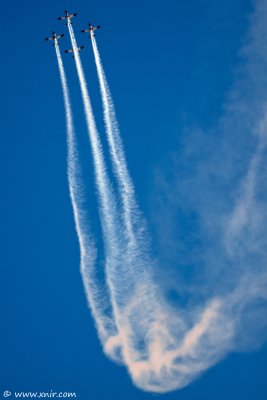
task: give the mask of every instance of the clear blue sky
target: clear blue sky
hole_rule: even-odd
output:
[[[168,168],[170,158],[179,142],[179,132],[188,124],[194,124],[205,130],[215,123],[221,114],[226,94],[234,82],[240,62],[239,51],[248,27],[248,16],[253,7],[250,0],[165,0],[138,0],[130,2],[120,0],[34,1],[14,1],[1,4],[1,148],[2,193],[1,244],[2,296],[1,339],[0,391],[75,391],[80,399],[147,400],[155,396],[136,390],[124,368],[116,366],[103,355],[85,298],[79,270],[79,251],[69,197],[66,173],[66,140],[64,110],[60,84],[54,49],[42,39],[54,30],[67,36],[61,42],[62,49],[71,47],[65,25],[55,19],[66,9],[79,13],[73,24],[79,42],[86,46],[81,55],[98,123],[101,127],[101,106],[90,41],[78,32],[89,21],[103,26],[97,37],[99,46],[116,107],[131,174],[134,180],[141,207],[147,214],[150,206],[152,179],[155,168]],[[267,398],[266,349],[264,347],[253,353],[231,355],[185,389],[161,397],[170,399],[189,400],[251,399],[262,400]],[[68,54],[64,59],[70,87],[77,133],[85,128],[82,106],[73,59]],[[95,209],[91,214],[94,222],[98,217]],[[89,189],[89,194],[94,198],[94,189]]]

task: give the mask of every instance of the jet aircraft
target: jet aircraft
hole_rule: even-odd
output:
[[[66,9],[65,12],[65,16],[62,16],[58,17],[58,20],[66,20],[70,22],[71,24],[71,19],[77,15],[77,13],[70,14]]]
[[[63,34],[57,35],[56,32],[52,32],[52,37],[45,38],[45,40],[50,41],[54,41],[53,45],[55,45],[55,41],[56,42],[65,35]]]
[[[89,33],[90,35],[90,37],[96,36],[94,34],[94,31],[100,29],[101,26],[100,25],[94,26],[90,23],[88,25],[88,29],[81,30],[82,33]]]
[[[72,49],[68,49],[70,50],[65,50],[65,53],[74,53],[74,50]],[[79,47],[75,50],[79,51],[83,49],[84,47],[85,46],[81,46]]]

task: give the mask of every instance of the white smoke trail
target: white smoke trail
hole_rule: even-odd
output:
[[[111,236],[109,239],[111,243],[116,240],[117,233],[116,232],[114,217],[116,213],[115,208],[115,203],[109,181],[107,175],[103,157],[103,152],[95,122],[85,78],[79,54],[77,49],[77,45],[73,30],[70,21],[68,21],[68,25],[74,56],[76,66],[81,89],[84,106],[85,115],[88,129],[89,136],[92,148],[95,171],[98,192],[100,199],[100,205],[103,216],[102,222],[104,225],[104,230],[110,232]],[[112,247],[116,244],[114,243]]]
[[[139,323],[136,320],[135,311],[129,311],[129,303],[121,316],[122,325],[121,336],[128,345],[123,347],[124,357],[130,366],[131,358],[129,355],[136,351],[135,358],[139,359],[143,357],[144,353],[144,349],[140,348],[140,343],[145,343],[144,338],[149,328],[149,322],[154,323],[155,316],[160,308],[158,303],[159,299],[158,290],[153,282],[152,273],[153,262],[150,256],[148,246],[149,241],[144,220],[141,216],[135,197],[135,190],[128,169],[113,102],[95,39],[91,34],[94,55],[99,81],[104,113],[104,119],[107,137],[111,156],[113,170],[117,179],[120,197],[122,202],[125,240],[125,262],[128,266],[128,276],[132,283],[130,304],[135,304],[134,298],[141,295],[142,301],[142,309],[139,309],[139,316],[142,321],[147,320],[145,324]],[[146,318],[149,314],[150,318]]]
[[[126,366],[135,384],[143,390],[160,393],[165,393],[185,386],[221,359],[234,348],[241,310],[245,309],[247,301],[259,297],[259,288],[253,284],[248,296],[247,291],[247,279],[240,279],[232,292],[228,291],[221,297],[208,294],[202,303],[188,306],[187,311],[177,307],[173,308],[162,296],[152,279],[150,255],[146,252],[147,246],[143,247],[140,238],[146,239],[135,198],[134,189],[128,171],[112,100],[95,40],[92,38],[93,47],[104,108],[104,115],[108,140],[114,172],[117,179],[123,208],[124,232],[119,230],[119,220],[112,191],[108,179],[99,136],[97,132],[85,79],[72,27],[69,20],[68,25],[82,94],[89,135],[91,141],[100,208],[100,212],[107,258],[106,270],[111,303],[113,310],[115,331],[104,344],[105,351],[110,357],[121,360]],[[248,174],[241,192],[241,196],[227,222],[226,236],[236,242],[242,240],[244,232],[250,224],[249,213],[254,214],[259,203],[256,199],[257,178],[265,147],[260,144],[248,168]],[[237,258],[237,252],[233,248],[233,263]],[[101,304],[100,311],[105,317],[105,307]],[[249,231],[248,243],[254,234]],[[260,289],[266,298],[266,289]],[[223,248],[223,252],[230,252],[228,248]]]
[[[120,220],[112,190],[108,178],[104,161],[102,148],[95,122],[92,109],[83,69],[78,51],[75,36],[70,21],[68,21],[68,28],[74,53],[74,57],[78,75],[83,101],[89,137],[92,149],[95,173],[96,183],[98,192],[100,213],[106,256],[106,274],[107,282],[110,293],[110,300],[113,308],[113,312],[119,336],[122,324],[121,311],[129,301],[132,291],[132,281],[129,276],[129,266],[126,260],[126,255],[124,251],[124,243],[123,237],[120,233]],[[121,342],[127,339],[123,337],[120,338],[115,336],[106,344],[105,351],[111,358],[118,360],[120,351]]]
[[[103,107],[105,127],[110,151],[113,170],[117,179],[119,192],[122,205],[122,216],[124,225],[126,262],[129,264],[129,274],[133,283],[133,290],[140,290],[140,281],[144,285],[149,281],[149,288],[142,290],[150,292],[150,297],[156,297],[156,293],[152,294],[156,289],[152,283],[151,270],[153,263],[149,254],[149,240],[145,222],[141,215],[135,196],[135,190],[128,169],[116,114],[114,105],[96,42],[95,37],[91,34],[92,45],[99,82]]]
[[[159,297],[147,271],[150,266],[147,261],[146,255],[142,254],[137,257],[135,253],[131,255],[127,251],[125,255],[124,236],[118,232],[116,212],[112,194],[106,173],[101,146],[96,128],[84,75],[73,30],[69,22],[68,26],[73,47],[75,60],[83,98],[85,112],[95,165],[96,181],[99,193],[100,209],[102,212],[102,217],[104,240],[109,244],[106,249],[107,259],[106,272],[111,298],[111,302],[118,331],[118,335],[111,337],[105,347],[105,352],[112,358],[118,359],[126,364],[130,371],[135,364],[144,358],[144,352],[148,353],[147,344],[145,338],[151,324],[156,325],[157,316],[159,312],[157,310],[162,308],[158,303]],[[141,304],[135,301],[136,296],[140,296]],[[130,217],[134,222],[134,216],[129,212]],[[142,274],[139,273],[141,268]]]
[[[221,350],[230,340],[232,333],[232,326],[221,314],[222,304],[219,299],[212,300],[200,313],[199,320],[189,328],[185,324],[186,319],[169,308],[157,289],[149,272],[151,260],[147,253],[147,247],[142,244],[147,241],[145,231],[135,198],[134,188],[128,171],[113,102],[100,57],[95,38],[91,35],[94,55],[99,81],[103,105],[105,126],[115,175],[117,177],[122,204],[127,241],[129,245],[127,254],[135,272],[134,277],[138,285],[132,296],[132,302],[124,309],[123,328],[119,334],[129,345],[123,347],[124,360],[136,385],[144,390],[161,393],[170,391],[185,386],[200,373],[218,360]],[[210,345],[214,342],[219,343],[217,327],[224,323],[224,338],[220,337],[221,346],[216,350]],[[205,355],[201,351],[201,347],[205,347]]]
[[[81,272],[88,302],[95,321],[101,343],[105,345],[108,339],[116,334],[116,329],[113,322],[113,318],[110,310],[108,294],[104,287],[100,287],[96,279],[96,272],[95,268],[96,260],[96,250],[93,240],[89,231],[87,213],[84,207],[84,199],[81,178],[81,174],[78,155],[71,106],[66,76],[60,51],[57,41],[55,41],[55,47],[59,70],[63,94],[66,117],[67,139],[68,178],[70,195],[74,215],[75,225],[80,246],[81,260]]]
[[[105,126],[113,165],[113,169],[118,181],[122,202],[125,225],[129,244],[135,242],[136,238],[136,234],[141,233],[140,226],[137,232],[134,232],[134,225],[137,221],[138,215],[138,209],[135,198],[134,188],[129,174],[125,157],[114,106],[109,87],[105,74],[95,38],[92,34],[91,37],[94,56],[98,75],[103,105]]]
[[[160,393],[168,392],[186,386],[202,372],[215,363],[230,346],[233,329],[231,322],[225,316],[223,310],[223,302],[219,299],[210,300],[207,305],[197,312],[192,323],[188,323],[187,318],[180,312],[172,310],[161,297],[150,275],[145,272],[150,267],[147,255],[142,252],[142,244],[134,237],[136,251],[131,258],[125,260],[123,241],[116,228],[116,221],[112,214],[107,224],[107,209],[111,196],[110,189],[107,180],[101,148],[97,138],[92,137],[97,143],[92,147],[100,159],[96,158],[96,178],[103,210],[102,218],[106,223],[105,236],[111,232],[113,240],[112,247],[108,247],[107,253],[114,252],[107,266],[107,272],[111,295],[111,302],[113,307],[118,334],[109,338],[105,345],[105,352],[112,358],[121,360],[126,366],[135,384],[143,390]],[[131,235],[136,233],[135,204],[133,187],[129,177],[125,160],[115,119],[111,119],[111,111],[110,104],[105,103],[106,121],[106,126],[109,130],[109,143],[113,160],[114,168],[120,186],[124,212],[127,239],[131,241]],[[74,54],[85,104],[85,108],[89,130],[93,130],[93,135],[97,135],[83,73],[77,49]],[[119,275],[125,273],[129,284],[125,286]],[[71,26],[69,26],[72,39],[73,49],[77,48]],[[102,86],[105,102],[109,101],[106,93],[107,86]],[[119,262],[115,259],[114,254],[120,258]],[[131,286],[132,278],[136,282]],[[108,208],[112,213],[114,208]]]

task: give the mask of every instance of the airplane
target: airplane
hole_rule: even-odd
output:
[[[101,27],[100,25],[94,26],[90,23],[89,22],[88,27],[90,29],[81,30],[82,33],[85,33],[86,32],[90,34],[90,37],[95,36],[94,33],[94,31],[100,29]]]
[[[70,50],[66,50],[63,52],[68,53],[74,53],[74,50],[72,49],[68,49]],[[81,46],[79,47],[75,50],[79,51],[83,49],[84,47],[85,46]]]
[[[56,32],[52,32],[52,37],[45,38],[45,40],[50,41],[54,41],[53,45],[55,45],[55,41],[56,42],[65,35],[63,34],[57,35]]]
[[[71,24],[71,21],[70,21],[73,17],[77,16],[77,13],[69,14],[69,13],[66,9],[65,12],[65,16],[58,17],[58,20],[66,20],[70,22]]]

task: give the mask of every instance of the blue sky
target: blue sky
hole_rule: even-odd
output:
[[[66,9],[79,13],[74,25],[78,42],[85,45],[82,58],[98,126],[103,135],[102,111],[90,41],[77,33],[89,21],[103,26],[97,35],[98,43],[116,107],[130,171],[134,181],[140,206],[148,220],[157,256],[166,263],[166,276],[176,276],[181,273],[173,266],[183,257],[181,264],[194,263],[195,253],[203,246],[201,228],[197,237],[191,237],[195,226],[192,208],[203,217],[202,203],[196,195],[188,196],[188,187],[183,186],[201,165],[206,157],[213,161],[212,150],[218,148],[217,136],[223,131],[224,143],[246,157],[237,169],[238,158],[234,153],[224,173],[216,174],[212,184],[216,187],[218,176],[230,174],[234,177],[229,186],[234,185],[245,170],[250,156],[251,138],[246,139],[243,148],[234,142],[228,115],[236,92],[251,93],[255,106],[263,101],[267,86],[259,72],[257,86],[253,81],[250,88],[243,89],[246,59],[253,56],[253,51],[239,52],[246,44],[253,4],[246,0],[228,1],[206,0],[181,1],[169,0],[164,2],[147,0],[131,2],[103,1],[63,1],[39,3],[32,1],[5,3],[2,7],[1,120],[3,125],[1,138],[2,200],[2,299],[3,309],[1,341],[0,391],[75,391],[79,399],[148,399],[153,396],[134,387],[125,369],[112,363],[103,354],[85,298],[79,270],[79,251],[69,197],[66,170],[66,138],[63,102],[54,49],[42,40],[53,30],[66,34],[61,49],[70,48],[66,26],[55,19]],[[267,396],[266,377],[266,345],[251,353],[231,354],[184,390],[161,396],[171,399],[214,399],[235,398],[263,400]],[[73,59],[67,55],[64,60],[70,88],[77,133],[86,129]],[[91,217],[98,241],[100,241],[94,187],[88,185],[88,194],[92,206]],[[221,200],[232,196],[226,183],[224,192],[221,185],[218,191]],[[222,153],[211,166],[204,164],[206,172],[221,163]],[[220,203],[217,209],[211,207],[211,214],[226,209]],[[181,240],[176,225],[189,241]],[[179,178],[179,167],[182,172],[181,186],[176,182]],[[189,202],[191,207],[182,207],[181,201]],[[237,133],[236,142],[243,141],[243,137]],[[82,155],[86,160],[88,151],[82,150]],[[201,262],[212,256],[207,252]],[[161,269],[159,277],[166,277]],[[175,252],[176,246],[183,253]],[[165,218],[157,218],[159,212]]]

